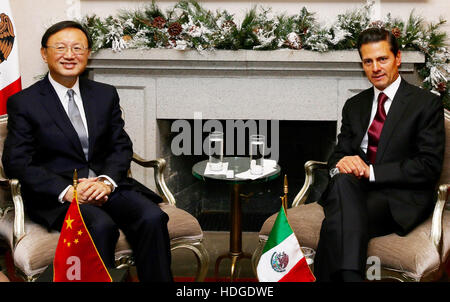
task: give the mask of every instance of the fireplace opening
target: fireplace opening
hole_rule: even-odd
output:
[[[256,121],[257,132],[266,134],[268,149],[270,153],[266,158],[277,159],[281,169],[281,173],[279,177],[269,182],[245,184],[241,186],[241,194],[247,196],[242,198],[242,231],[258,232],[265,220],[280,209],[284,175],[287,175],[289,189],[288,198],[289,207],[304,183],[304,163],[309,160],[326,161],[336,142],[336,121]],[[231,185],[224,183],[202,181],[192,176],[192,166],[199,161],[208,159],[207,153],[198,146],[199,142],[207,144],[208,131],[203,132],[204,129],[210,130],[207,120],[194,120],[184,121],[184,129],[180,128],[177,120],[158,120],[158,125],[161,135],[160,148],[161,156],[166,159],[167,163],[165,174],[167,184],[174,195],[178,207],[187,211],[197,218],[204,231],[230,231],[230,203]],[[222,129],[213,129],[224,131],[224,156],[249,156],[249,150],[248,145],[249,137],[253,130],[249,121],[242,121],[238,124],[234,121],[226,120],[221,120]],[[246,125],[245,133],[235,127],[226,127],[230,125]],[[186,135],[186,131],[190,132],[190,139],[180,139],[181,135]]]

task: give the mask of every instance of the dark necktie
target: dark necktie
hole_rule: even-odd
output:
[[[378,145],[381,133],[386,117],[386,113],[384,107],[385,102],[388,98],[382,91],[378,97],[378,102],[377,111],[373,121],[369,128],[368,133],[368,143],[367,156],[371,164],[375,162]]]
[[[73,126],[75,129],[79,137],[86,159],[88,159],[88,152],[89,148],[87,132],[82,121],[81,115],[78,107],[74,99],[74,90],[70,89],[67,92],[67,93],[69,97],[68,108],[68,114]]]

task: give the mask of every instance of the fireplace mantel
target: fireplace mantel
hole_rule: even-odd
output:
[[[121,100],[121,105],[124,110],[126,128],[133,141],[136,152],[148,158],[171,156],[165,140],[167,128],[160,125],[159,121],[180,119],[193,120],[195,114],[203,119],[227,120],[232,119],[324,121],[337,121],[337,128],[340,128],[340,113],[345,100],[364,89],[369,88],[370,84],[364,75],[357,50],[333,51],[322,53],[304,50],[289,50],[261,51],[243,50],[233,51],[221,50],[200,52],[193,50],[154,49],[144,50],[129,49],[121,52],[102,50],[92,55],[88,65],[92,79],[117,86]],[[402,55],[401,75],[410,82],[420,84],[415,65],[424,62],[424,54],[414,51],[404,51]],[[148,185],[152,173],[144,173],[136,177]]]
[[[131,87],[147,87],[152,91],[145,102],[154,101],[157,119],[180,119],[193,118],[194,112],[202,112],[203,119],[267,119],[290,120],[338,120],[338,109],[352,91],[371,86],[364,76],[357,51],[334,51],[323,53],[304,50],[297,51],[293,50],[260,51],[244,50],[233,51],[221,50],[200,52],[193,50],[184,51],[169,49],[129,50],[119,52],[108,50],[102,50],[92,56],[88,66],[93,69],[94,78],[111,83],[122,89],[132,89]],[[401,71],[403,76],[416,83],[414,64],[425,62],[422,52],[403,52]]]
[[[360,59],[357,50],[349,50],[322,52],[303,50],[290,50],[286,49],[270,51],[236,50],[217,50],[200,52],[195,50],[153,49],[146,50],[129,49],[119,52],[115,52],[111,50],[101,50],[91,56],[89,67],[99,69],[134,69],[138,70],[147,69],[157,70],[164,69],[189,70],[244,70],[248,71],[273,70],[300,71],[310,70],[350,71],[361,72]],[[417,51],[403,51],[402,56],[403,68],[410,70],[413,64],[424,62],[424,55]]]

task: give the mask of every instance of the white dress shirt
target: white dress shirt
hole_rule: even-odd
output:
[[[362,140],[360,147],[367,154],[368,142],[368,131],[375,117],[377,111],[378,103],[378,95],[382,92],[389,98],[385,101],[384,108],[387,116],[393,100],[396,94],[401,82],[401,78],[399,75],[396,80],[390,85],[382,91],[381,91],[374,86],[374,97],[372,105],[371,115],[368,128],[365,135]],[[375,177],[372,165],[369,165],[370,169],[370,174],[369,181],[373,182],[375,181]]]
[[[82,121],[87,133],[87,138],[89,135],[87,124],[86,117],[79,87],[79,82],[78,77],[76,82],[72,88],[68,88],[62,85],[54,80],[49,73],[48,76],[49,80],[56,92],[68,116],[68,109],[69,97],[67,93],[68,90],[71,89],[74,91],[74,98],[75,102],[78,107]]]
[[[62,105],[67,115],[68,115],[68,109],[69,97],[67,93],[68,90],[71,89],[75,92],[74,97],[75,102],[78,107],[84,127],[85,127],[87,136],[89,137],[89,134],[87,124],[86,117],[83,104],[79,87],[79,82],[78,77],[76,82],[72,88],[68,88],[55,81],[51,76],[49,72],[48,77],[51,84],[55,90]],[[63,198],[68,190],[71,188],[71,184],[62,191],[58,197],[59,202],[64,202]],[[105,175],[101,175],[97,177],[103,177],[109,180],[113,185],[113,192],[117,185],[109,176]]]

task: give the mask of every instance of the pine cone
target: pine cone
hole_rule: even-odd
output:
[[[222,24],[222,28],[231,28],[236,27],[235,21],[234,23],[232,20],[228,20],[226,21]]]
[[[441,93],[446,91],[447,89],[447,83],[445,82],[439,82],[437,88],[440,93],[441,91]]]
[[[177,22],[175,22],[171,24],[168,29],[168,33],[169,33],[171,37],[175,37],[181,34],[182,30],[182,26]]]
[[[401,30],[397,27],[396,27],[391,30],[391,31],[393,35],[397,38],[400,38],[401,36]]]
[[[155,17],[152,22],[152,26],[158,28],[158,29],[162,29],[165,25],[167,22],[163,17],[159,16],[157,17]]]

